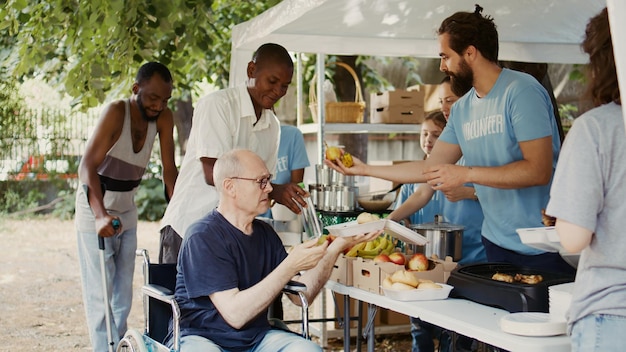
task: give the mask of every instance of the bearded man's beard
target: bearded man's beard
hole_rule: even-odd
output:
[[[158,118],[160,116],[160,112],[155,116],[152,117],[148,115],[146,110],[141,99],[141,94],[138,94],[137,99],[138,107],[142,117],[145,121],[150,122],[155,122]]]
[[[460,97],[466,94],[473,86],[473,73],[472,69],[468,66],[465,60],[462,60],[460,64],[459,72],[455,73],[449,71],[445,72],[451,77],[451,89],[454,94]]]

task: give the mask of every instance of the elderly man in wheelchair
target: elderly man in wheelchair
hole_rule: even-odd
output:
[[[269,206],[269,194],[272,190],[270,174],[262,160],[250,150],[237,149],[226,153],[217,160],[214,169],[214,181],[220,196],[219,206],[190,227],[185,236],[179,255],[176,280],[175,298],[180,310],[180,352],[233,351],[249,351],[262,352],[291,351],[296,352],[321,351],[320,347],[308,339],[294,333],[280,329],[272,328],[267,318],[267,309],[291,279],[307,286],[303,294],[309,302],[313,300],[327,281],[337,257],[346,249],[359,242],[371,240],[379,235],[380,231],[349,237],[340,237],[330,243],[317,244],[317,240],[311,240],[296,246],[287,254],[279,237],[271,226],[255,218],[259,214],[265,212]],[[297,305],[301,304],[297,295],[289,294],[290,299]]]

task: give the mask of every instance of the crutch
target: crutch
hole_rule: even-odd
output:
[[[107,275],[105,263],[105,244],[104,237],[98,236],[99,246],[100,268],[101,268],[102,284],[104,301],[105,311],[105,319],[107,331],[108,348],[109,352],[114,352],[114,344],[111,325],[110,302],[109,304],[108,288]],[[120,226],[120,221],[117,219],[113,219],[112,224],[113,228],[117,231]]]
[[[111,323],[110,305],[108,291],[108,285],[105,261],[105,244],[104,237],[98,236],[100,267],[101,273],[103,294],[105,313],[105,321],[107,332],[108,352],[114,352],[114,344]],[[112,219],[112,227],[117,231],[120,227],[120,221],[117,219]],[[87,184],[82,184],[88,202],[89,204],[88,188]],[[105,192],[105,185],[101,184],[103,197]]]

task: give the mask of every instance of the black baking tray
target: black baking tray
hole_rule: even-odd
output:
[[[458,267],[453,270],[446,283],[454,287],[449,297],[464,298],[482,304],[506,310],[510,312],[549,312],[548,286],[575,281],[575,276],[560,273],[556,273],[505,263],[482,263]],[[520,274],[530,275],[535,274],[542,275],[543,281],[536,284],[526,284],[517,282],[509,283],[490,279],[495,272],[513,275]]]

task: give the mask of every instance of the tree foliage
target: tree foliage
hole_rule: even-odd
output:
[[[96,106],[104,101],[107,94],[117,97],[126,95],[138,66],[147,61],[159,61],[168,66],[173,74],[178,94],[184,94],[194,87],[194,83],[204,78],[218,87],[226,87],[228,80],[231,30],[234,25],[250,19],[281,0],[251,1],[227,0],[9,0],[0,2],[0,29],[3,34],[0,61],[7,70],[3,74],[21,79],[34,76],[42,78],[75,98],[73,104],[85,108]]]

